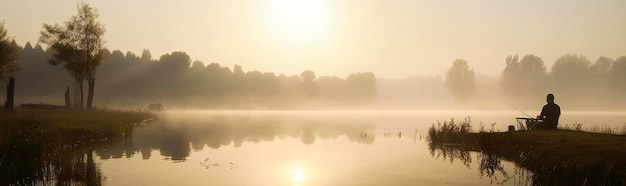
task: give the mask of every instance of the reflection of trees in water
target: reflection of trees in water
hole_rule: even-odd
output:
[[[499,150],[488,148],[491,145],[478,144],[485,147],[476,147],[472,145],[465,145],[438,143],[430,141],[429,146],[432,157],[447,159],[451,162],[458,160],[463,163],[466,167],[471,168],[472,159],[471,152],[476,152],[477,166],[481,177],[486,176],[493,182],[500,184],[509,181],[512,177],[515,185],[623,185],[626,179],[624,171],[614,167],[618,167],[621,165],[606,165],[602,163],[592,163],[573,157],[551,157],[547,156],[543,153],[534,151],[526,152],[506,152]],[[515,166],[513,176],[507,173],[502,165],[501,159],[504,159],[513,162]]]
[[[93,185],[101,185],[103,180],[101,172],[94,160],[92,151],[82,149],[65,152],[58,151],[54,153],[43,146],[38,146],[41,144],[14,144],[6,151],[1,151],[6,153],[3,157],[0,167],[0,185],[74,185],[78,184]]]
[[[448,159],[453,164],[455,160],[459,160],[464,165],[468,168],[470,168],[471,167],[472,159],[470,155],[470,151],[468,150],[463,150],[458,146],[453,144],[433,143],[429,143],[429,148],[431,156],[438,158],[441,158],[445,160]]]
[[[477,157],[479,161],[478,160],[479,164],[478,168],[479,170],[481,178],[482,177],[486,175],[490,180],[492,184],[495,180],[495,182],[499,184],[506,182],[509,178],[510,178],[502,165],[500,160],[497,155],[493,154],[484,153],[480,153]],[[500,173],[504,179],[500,181],[496,173]]]
[[[436,158],[441,158],[445,160],[448,159],[452,164],[456,160],[458,160],[465,166],[470,169],[473,161],[472,154],[469,148],[459,145],[455,144],[437,143],[429,142],[429,148],[431,155]],[[510,178],[497,155],[493,154],[483,153],[481,152],[476,155],[477,163],[478,170],[480,174],[480,177],[486,176],[490,179],[491,183],[495,182],[499,184],[506,182]]]
[[[55,171],[57,174],[57,180],[58,184],[63,185],[70,183],[82,183],[88,185],[102,185],[103,177],[99,168],[95,163],[93,157],[93,152],[90,150],[86,152],[78,152],[70,153],[61,158],[57,159],[55,163]]]
[[[58,144],[45,140],[50,138],[44,137],[44,132],[38,128],[39,124],[38,120],[27,119],[19,121],[17,125],[9,124],[2,126],[6,128],[1,135],[4,137],[0,146],[0,185],[74,185],[78,184],[95,185],[101,185],[102,181],[102,177],[99,167],[95,164],[91,150],[83,149],[79,149],[66,144]]]
[[[202,150],[205,146],[216,149],[231,144],[235,147],[240,147],[245,142],[255,143],[264,142],[270,142],[276,139],[293,138],[298,139],[305,144],[313,144],[318,138],[325,139],[334,139],[340,136],[345,135],[349,141],[365,144],[372,144],[376,136],[366,134],[367,130],[373,129],[374,125],[347,119],[335,120],[327,118],[312,118],[277,116],[246,116],[236,115],[232,116],[222,115],[211,115],[203,117],[196,116],[184,117],[165,117],[161,121],[137,128],[133,132],[132,139],[123,143],[116,144],[105,149],[97,150],[97,154],[104,159],[112,158],[131,157],[136,153],[140,153],[144,159],[150,158],[153,149],[159,149],[161,155],[175,161],[184,161],[192,149],[196,151]]]
[[[514,172],[512,178],[514,181],[514,185],[532,185],[533,183],[533,178],[531,177],[535,174],[533,172],[522,167],[516,166],[515,165]],[[533,184],[536,185],[541,185],[539,184]]]

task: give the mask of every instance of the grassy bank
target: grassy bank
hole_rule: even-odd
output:
[[[19,109],[12,112],[6,112],[0,111],[0,145],[15,139],[17,143],[23,140],[33,140],[37,139],[49,143],[63,145],[73,145],[95,141],[101,141],[123,137],[128,134],[132,129],[132,125],[154,116],[152,114],[144,112],[114,111],[82,111],[60,110],[41,110]]]
[[[460,123],[446,122],[435,125],[429,130],[429,141],[432,148],[453,148],[463,151],[474,151],[496,156],[500,159],[508,160],[534,173],[533,178],[535,184],[563,184],[586,185],[622,185],[626,183],[626,136],[622,135],[604,134],[566,130],[541,130],[506,132],[496,132],[490,131],[472,132],[469,120]]]
[[[91,149],[101,144],[114,142],[123,139],[131,134],[134,124],[153,117],[151,113],[141,112],[107,111],[80,111],[58,110],[37,110],[19,109],[12,112],[0,112],[0,176],[0,185],[45,185],[55,183],[68,183],[79,182],[90,183],[101,178],[94,164]]]

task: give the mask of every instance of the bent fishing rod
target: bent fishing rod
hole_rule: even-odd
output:
[[[532,117],[521,110],[517,108],[511,104],[509,104],[509,103],[505,101],[503,102],[516,110],[520,112],[526,116],[530,118],[534,118]]]

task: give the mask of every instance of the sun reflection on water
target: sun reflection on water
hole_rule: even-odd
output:
[[[304,180],[304,174],[301,168],[295,168],[294,170],[293,168],[292,175],[292,181],[296,183],[302,183]]]

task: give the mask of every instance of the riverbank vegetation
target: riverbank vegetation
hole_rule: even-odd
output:
[[[467,120],[459,123],[452,121],[445,121],[430,128],[428,138],[431,151],[437,150],[444,152],[446,156],[456,156],[461,160],[470,158],[467,152],[472,151],[479,152],[487,156],[510,161],[517,165],[533,172],[532,179],[535,184],[578,185],[622,185],[626,183],[626,158],[622,155],[626,153],[626,135],[603,134],[570,130],[537,130],[506,132],[483,131],[471,132],[471,121]]]
[[[131,135],[133,125],[155,116],[151,113],[145,112],[113,111],[94,110],[90,111],[66,110],[43,110],[17,109],[12,112],[0,112],[0,175],[5,175],[0,178],[0,184],[34,185],[48,183],[62,183],[66,180],[83,181],[79,179],[93,178],[93,176],[87,176],[80,172],[85,169],[89,174],[96,173],[90,149],[97,145],[121,140]],[[86,153],[87,159],[81,157],[75,160],[76,155],[68,156],[73,153]],[[90,182],[94,180],[83,180]]]
[[[13,112],[0,112],[0,129],[0,144],[8,140],[30,139],[41,138],[48,143],[69,144],[85,143],[91,141],[101,141],[116,138],[121,138],[128,135],[134,124],[155,116],[148,112],[114,111],[95,110],[91,111],[57,110],[42,110],[18,109]]]

